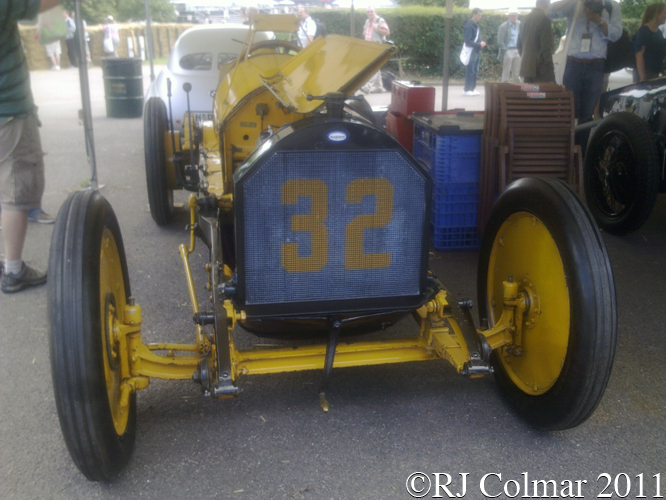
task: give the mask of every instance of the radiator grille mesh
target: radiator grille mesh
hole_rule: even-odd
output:
[[[426,208],[425,181],[398,152],[379,151],[328,151],[278,152],[242,182],[243,195],[245,295],[247,304],[275,304],[293,302],[409,296],[419,295],[422,244]]]

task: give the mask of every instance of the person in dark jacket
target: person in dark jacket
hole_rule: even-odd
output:
[[[487,45],[481,38],[480,28],[478,24],[482,16],[482,10],[476,7],[472,12],[472,17],[464,22],[463,26],[464,32],[464,44],[468,47],[474,47],[466,68],[464,95],[469,96],[479,95],[479,93],[475,90],[480,58],[480,50]]]
[[[67,27],[68,31],[65,37],[66,44],[68,57],[70,61],[70,65],[73,67],[78,67],[77,46],[75,35],[76,33],[76,27],[74,19],[70,17],[68,10],[63,10],[63,14]]]
[[[662,2],[658,2],[650,5],[645,10],[640,27],[635,36],[633,42],[637,69],[634,73],[634,82],[641,82],[658,77],[662,71],[666,50],[664,38],[659,26],[666,21],[666,4]]]
[[[522,57],[521,61],[520,74],[524,79],[524,83],[555,82],[554,68],[552,55],[554,47],[551,22],[545,12],[549,6],[551,0],[536,0],[536,6],[524,20],[518,43],[518,49]]]

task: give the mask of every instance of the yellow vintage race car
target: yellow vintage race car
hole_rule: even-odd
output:
[[[225,68],[214,98],[214,120],[199,124],[186,113],[182,135],[173,125],[174,120],[161,98],[148,101],[144,121],[148,197],[152,215],[157,224],[169,224],[174,214],[173,191],[189,190],[189,243],[179,246],[194,316],[192,344],[143,343],[140,298],[132,296],[121,231],[112,207],[98,192],[72,193],[58,214],[51,247],[48,285],[53,383],[62,432],[74,462],[90,480],[111,480],[127,465],[135,440],[138,392],[148,387],[151,379],[194,380],[208,397],[236,397],[238,378],[302,370],[324,370],[318,398],[323,411],[329,410],[326,392],[333,368],[446,359],[459,374],[474,378],[494,373],[500,391],[519,414],[540,430],[573,428],[587,419],[601,400],[611,371],[616,339],[615,293],[611,268],[602,238],[586,208],[572,191],[559,181],[542,178],[520,179],[497,200],[483,237],[477,279],[480,328],[476,328],[470,301],[459,302],[428,269],[432,182],[422,165],[373,122],[369,108],[353,95],[392,55],[393,47],[340,36],[319,38],[302,50],[291,42],[299,21],[291,15],[254,15],[243,49],[231,68]],[[318,338],[320,343],[296,343],[282,347],[240,350],[235,344],[236,328],[281,339]],[[198,241],[209,249],[205,298],[198,297],[189,261]],[[369,340],[358,333],[376,332],[406,316],[415,320],[412,336]],[[257,33],[268,33],[273,38],[255,43]]]

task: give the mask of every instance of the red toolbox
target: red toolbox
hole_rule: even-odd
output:
[[[386,118],[386,131],[400,143],[408,152],[412,153],[414,133],[412,120],[399,115],[391,111],[389,111]]]
[[[431,87],[423,86],[404,81],[393,80],[392,85],[392,91],[390,111],[404,117],[410,117],[413,113],[420,112],[433,112],[435,103],[435,88]]]

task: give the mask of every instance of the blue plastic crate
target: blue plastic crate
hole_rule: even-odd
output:
[[[480,245],[480,236],[477,231],[478,211],[479,183],[455,183],[444,186],[436,186],[433,191],[432,208],[433,245],[438,250],[457,249],[477,249]]]
[[[447,135],[439,135],[415,123],[415,130],[413,155],[425,165],[436,185],[443,185],[453,183],[479,182],[480,164],[481,136],[477,134]]]
[[[480,248],[481,237],[478,233],[476,226],[472,227],[433,228],[433,247],[439,250],[474,250]]]

